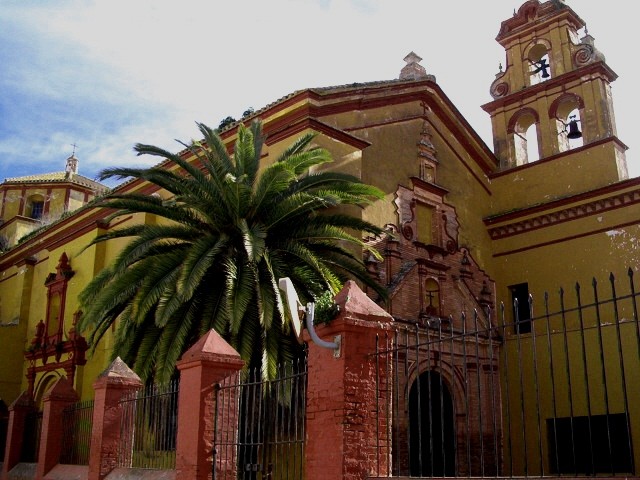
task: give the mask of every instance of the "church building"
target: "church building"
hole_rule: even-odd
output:
[[[383,260],[363,258],[372,277],[387,288],[391,299],[383,306],[399,325],[466,332],[479,329],[488,332],[475,352],[482,391],[501,394],[503,406],[527,398],[552,398],[531,409],[529,399],[498,428],[506,451],[504,458],[486,456],[488,464],[511,462],[511,472],[518,472],[518,463],[552,463],[542,442],[561,438],[560,418],[622,414],[627,438],[640,438],[640,403],[628,401],[627,384],[640,381],[638,318],[631,303],[610,302],[597,311],[576,306],[575,282],[584,288],[578,303],[599,305],[592,292],[611,293],[611,284],[625,291],[640,263],[640,178],[628,178],[625,154],[627,147],[617,136],[611,85],[617,77],[577,12],[560,0],[527,0],[501,23],[496,39],[506,53],[495,79],[486,79],[488,94],[483,108],[491,120],[494,144],[488,147],[459,111],[415,52],[409,53],[397,79],[298,90],[258,110],[244,120],[261,119],[266,137],[262,158],[268,163],[304,132],[317,132],[316,143],[332,152],[334,162],[326,167],[354,175],[382,190],[386,197],[358,213],[366,220],[386,228],[388,236],[368,239],[383,255]],[[97,235],[139,222],[156,222],[154,215],[137,215],[109,222],[105,211],[92,207],[91,200],[107,191],[104,186],[78,175],[75,155],[69,157],[65,173],[7,179],[0,186],[3,249],[0,260],[0,400],[8,406],[25,392],[38,405],[48,387],[63,374],[72,380],[82,399],[92,398],[91,384],[109,362],[113,338],[107,334],[92,357],[85,355],[87,344],[75,327],[80,314],[77,296],[90,279],[113,260],[124,244],[117,240],[86,247]],[[455,404],[458,374],[469,365],[452,361],[448,371],[437,372]],[[595,389],[588,407],[555,390],[573,380],[573,388]],[[117,191],[168,196],[154,185],[134,180],[116,187]],[[406,377],[408,406],[411,382],[432,366],[418,363]],[[590,373],[602,352],[607,354],[600,368],[608,373],[602,394],[598,374]],[[228,146],[236,140],[236,123],[220,132]],[[628,451],[640,463],[640,439]],[[515,455],[524,445],[540,442],[541,447]],[[561,344],[583,346],[574,357]],[[446,349],[473,348],[470,339]],[[452,426],[454,438],[462,438],[462,424]],[[479,400],[477,411],[496,405]],[[600,332],[601,324],[616,327]]]

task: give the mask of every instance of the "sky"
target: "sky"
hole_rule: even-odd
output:
[[[422,64],[492,150],[490,118],[479,106],[490,101],[489,87],[506,55],[495,39],[501,25],[525,0],[242,0],[0,0],[0,180],[11,177],[64,170],[65,160],[75,150],[81,174],[94,179],[101,169],[118,165],[151,166],[157,159],[136,156],[133,147],[138,142],[156,145],[177,152],[182,148],[175,140],[187,141],[198,136],[196,121],[215,127],[227,116],[238,118],[250,107],[257,110],[296,90],[397,78],[408,53],[413,51],[423,58]],[[611,85],[619,139],[628,146],[627,157],[630,176],[640,176],[640,148],[633,129],[640,99],[631,86],[638,71],[635,47],[635,21],[628,0],[565,0],[584,21],[595,43],[619,78]]]

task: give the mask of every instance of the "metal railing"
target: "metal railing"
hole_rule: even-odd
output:
[[[624,296],[617,293],[621,288],[612,275],[605,289],[594,280],[586,292],[577,283],[569,294],[561,289],[555,297],[545,293],[539,304],[530,296],[524,311],[515,301],[513,308],[463,314],[456,318],[427,318],[413,325],[397,323],[394,333],[379,339],[375,356],[382,373],[377,380],[379,401],[378,416],[388,440],[378,442],[379,458],[390,458],[392,475],[432,477],[453,476],[627,476],[636,474],[640,452],[640,328],[633,271],[629,269]]]
[[[305,405],[307,378],[306,358],[279,366],[277,376],[274,380],[266,381],[262,379],[260,369],[241,372],[228,378],[222,383],[215,385],[215,403],[213,480],[244,479],[296,480],[304,478]]]
[[[154,469],[175,469],[176,440],[177,430],[177,410],[179,385],[178,381],[173,381],[166,385],[152,385],[142,390],[132,392],[120,401],[120,406],[122,410],[121,423],[121,436],[116,463],[118,467]]]
[[[88,465],[92,431],[94,401],[85,401],[83,402],[78,402],[64,409],[62,416],[63,428],[63,432],[61,442],[61,454],[60,463],[74,465]]]

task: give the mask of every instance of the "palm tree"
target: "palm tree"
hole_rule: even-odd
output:
[[[312,147],[313,134],[304,135],[287,148],[275,162],[259,170],[263,139],[259,121],[249,127],[239,126],[233,155],[229,155],[223,142],[214,130],[203,124],[197,124],[204,141],[180,144],[196,159],[192,162],[155,146],[136,144],[137,154],[157,156],[169,161],[150,168],[112,168],[101,171],[100,178],[139,179],[155,184],[173,196],[168,201],[152,195],[113,192],[99,201],[98,206],[115,210],[107,220],[142,212],[156,215],[160,221],[117,229],[95,238],[90,245],[122,237],[131,239],[111,265],[101,271],[79,294],[83,312],[79,330],[86,331],[93,348],[116,321],[114,356],[121,356],[142,378],[168,381],[181,354],[212,327],[233,345],[250,367],[261,366],[264,378],[273,378],[278,364],[295,357],[297,344],[285,313],[277,279],[289,276],[301,297],[308,302],[328,290],[335,294],[347,278],[354,278],[375,289],[384,298],[385,290],[368,276],[361,259],[362,234],[380,235],[383,229],[345,212],[343,208],[364,207],[383,193],[349,175],[324,169],[313,172],[313,168],[331,161],[328,150]]]

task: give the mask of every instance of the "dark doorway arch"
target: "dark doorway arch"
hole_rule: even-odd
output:
[[[409,395],[409,414],[410,466],[411,476],[428,477],[455,476],[454,418],[452,398],[448,387],[439,373],[429,370],[421,374],[412,384]]]

